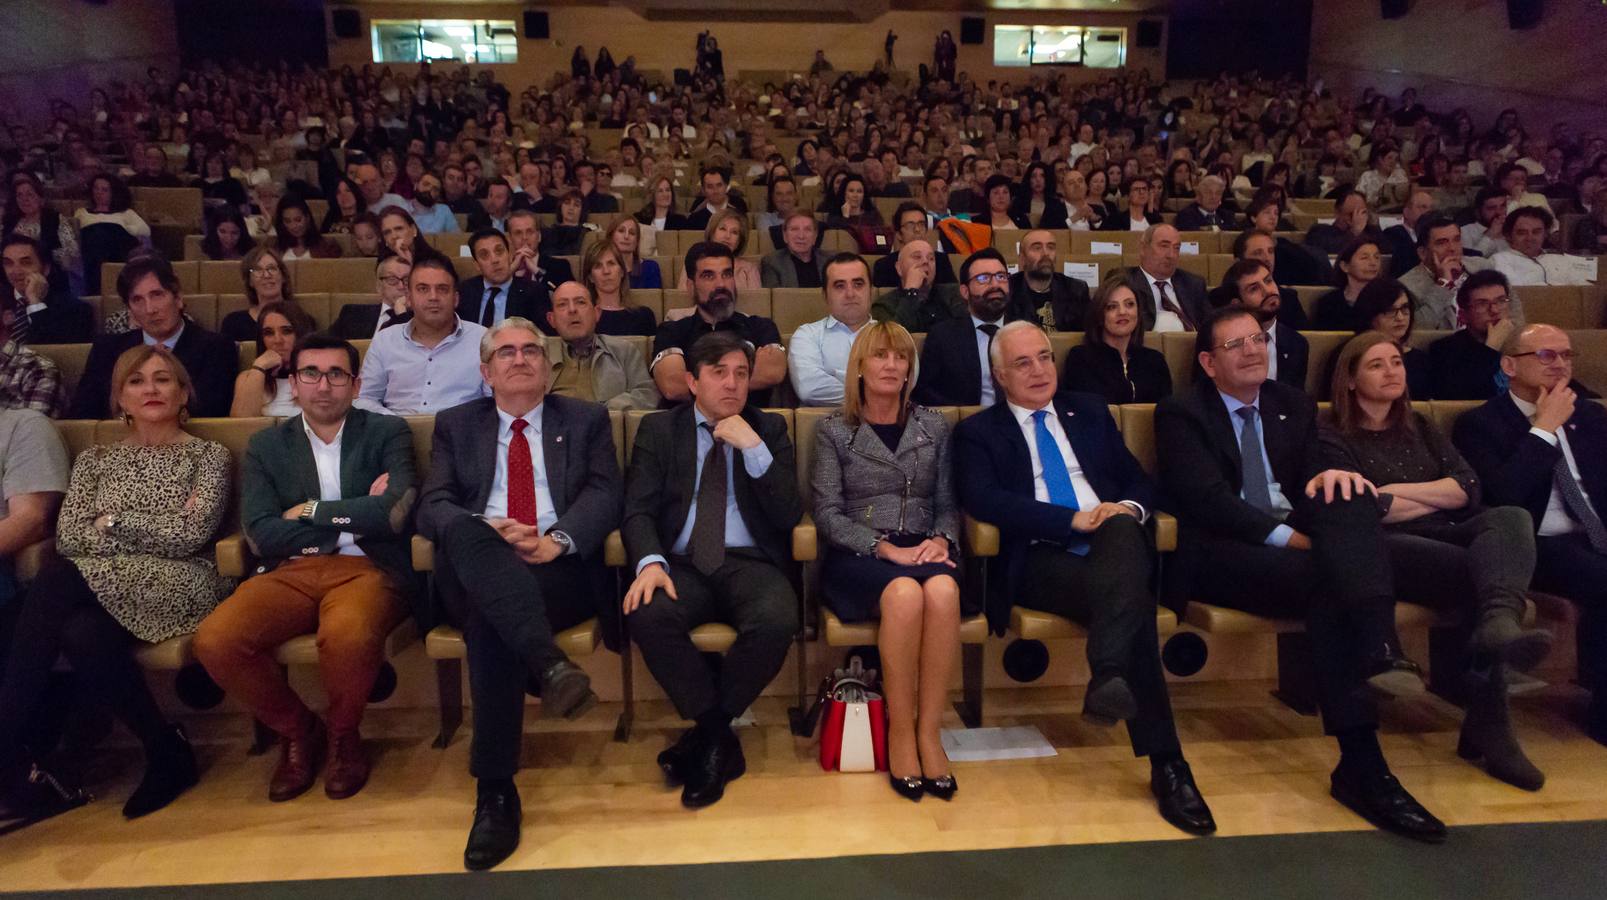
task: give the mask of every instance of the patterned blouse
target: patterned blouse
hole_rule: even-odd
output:
[[[157,642],[190,633],[233,589],[233,580],[220,577],[207,550],[230,502],[230,453],[216,442],[191,439],[174,444],[148,447],[121,443],[91,447],[77,457],[58,523],[57,550],[78,568],[104,608],[128,631],[142,641]],[[117,524],[105,535],[93,526],[96,518],[115,513]]]

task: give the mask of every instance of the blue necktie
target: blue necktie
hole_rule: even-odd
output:
[[[1033,413],[1035,436],[1042,473],[1050,503],[1078,511],[1080,507],[1069,474],[1065,460],[1047,426],[1047,411],[1040,410]],[[1068,550],[1079,555],[1086,555],[1091,547],[1081,535],[1074,533],[1068,541]]]

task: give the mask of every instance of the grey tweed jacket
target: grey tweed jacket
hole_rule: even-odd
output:
[[[817,431],[812,478],[815,523],[825,541],[834,546],[861,555],[872,555],[879,540],[887,534],[904,532],[949,538],[953,554],[958,555],[960,514],[954,490],[951,454],[950,425],[942,414],[926,407],[912,406],[896,453],[890,451],[869,425],[851,426],[839,411],[822,420]]]

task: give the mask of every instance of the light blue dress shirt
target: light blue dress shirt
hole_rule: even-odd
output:
[[[1265,466],[1270,498],[1275,510],[1273,514],[1279,518],[1286,518],[1293,510],[1292,505],[1284,494],[1271,469],[1266,447],[1259,406],[1259,394],[1253,403],[1247,404],[1219,391],[1219,395],[1226,406],[1235,436],[1241,435],[1244,423],[1236,411],[1247,406],[1256,409],[1256,436],[1261,448],[1262,459]],[[1264,540],[1265,545],[1285,547],[1295,532],[1288,524],[1280,524],[1274,528]],[[1241,500],[1244,495],[1241,488]]]
[[[703,461],[714,445],[713,436],[701,426],[710,420],[694,405],[697,448],[692,501],[689,507],[686,520],[671,549],[675,555],[686,555],[697,514],[697,492],[703,469]],[[725,457],[727,488],[726,492],[725,543],[727,547],[755,547],[756,543],[738,508],[733,479],[734,454],[728,452]],[[762,477],[773,463],[773,457],[767,445],[761,442],[752,448],[741,451],[744,467],[751,479]],[[636,570],[639,574],[645,567],[654,563],[664,564],[666,560],[660,554],[645,556],[638,564]]]
[[[801,406],[835,407],[843,403],[845,392],[846,367],[852,345],[858,332],[834,317],[829,317],[802,325],[793,333],[788,350],[789,373]]]
[[[439,202],[427,208],[414,203],[412,214],[421,233],[430,234],[461,231],[455,216],[446,204]]]
[[[999,328],[1003,327],[1005,320],[1003,316],[994,322],[987,323],[971,314],[970,318],[978,350],[981,369],[980,404],[985,407],[992,406],[995,401],[995,386],[991,371],[991,362],[989,354],[990,336],[979,329],[985,324],[992,324]]]
[[[181,319],[180,327],[172,336],[165,340],[159,342],[149,334],[142,331],[142,339],[145,346],[154,346],[159,343],[164,347],[170,351],[174,350],[178,341],[184,332],[185,324]]]
[[[499,323],[507,317],[507,302],[512,283],[512,277],[500,284],[486,284],[478,304],[476,305],[477,321],[483,321],[484,317],[485,304],[493,289],[497,289],[493,319],[493,323]]]
[[[431,349],[412,339],[416,320],[382,330],[373,340],[361,368],[362,385],[355,406],[377,413],[395,415],[424,415],[433,414],[491,394],[480,373],[479,345],[486,329],[475,323],[458,320],[456,330]]]

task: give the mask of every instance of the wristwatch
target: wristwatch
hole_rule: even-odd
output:
[[[314,518],[318,504],[317,500],[305,502],[298,519],[303,522],[310,522]]]
[[[572,540],[566,533],[556,530],[551,530],[546,534],[560,545],[564,553],[570,552],[573,546]]]

